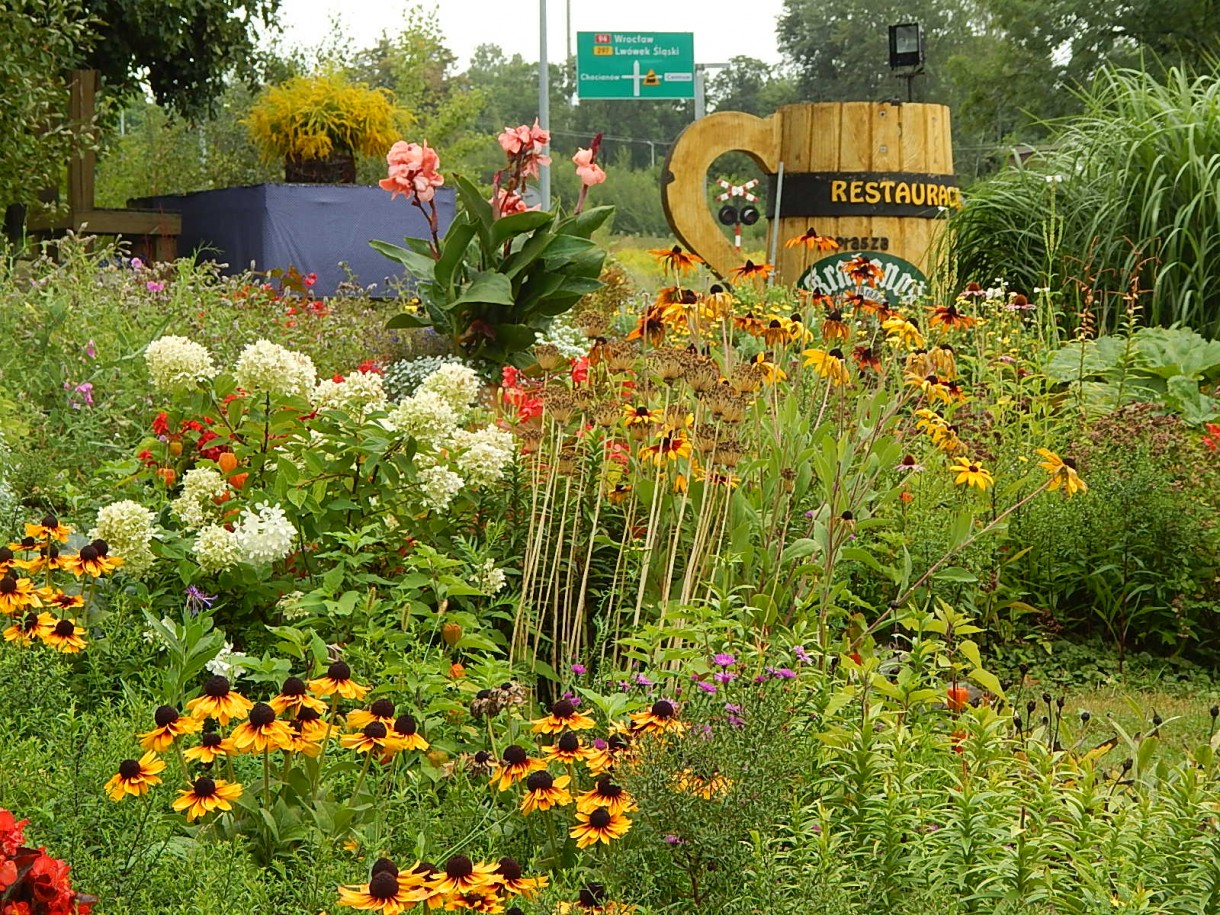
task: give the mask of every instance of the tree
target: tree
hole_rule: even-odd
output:
[[[79,0],[9,0],[0,6],[0,138],[0,205],[34,202],[44,188],[55,186],[74,139],[73,127],[64,118],[68,93],[65,74],[73,59],[90,39],[90,22]]]
[[[746,56],[736,56],[730,59],[730,66],[718,72],[709,82],[707,88],[708,105],[712,110],[740,111],[766,118],[780,107],[800,101],[800,94],[795,79],[780,68],[771,66],[760,60]]]

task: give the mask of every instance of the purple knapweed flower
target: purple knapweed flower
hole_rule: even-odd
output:
[[[713,663],[722,668],[727,668],[733,666],[736,661],[734,655],[727,653],[716,653],[713,658]]]
[[[582,676],[587,673],[587,669],[582,663],[573,663],[571,666],[571,672],[577,676]]]

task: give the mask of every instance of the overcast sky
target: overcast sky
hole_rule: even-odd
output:
[[[736,55],[746,55],[774,63],[780,60],[775,37],[776,20],[782,10],[784,0],[746,0],[740,3],[723,0],[570,0],[572,33],[579,31],[631,30],[636,31],[694,31],[696,61],[703,63],[723,62]],[[496,43],[510,55],[517,52],[530,61],[539,59],[539,0],[422,0],[425,10],[436,6],[449,48],[459,56],[462,67],[478,44]],[[390,0],[282,0],[279,17],[284,25],[284,41],[313,48],[324,41],[334,15],[359,47],[370,45],[383,30],[397,31],[403,23],[409,2]],[[549,59],[558,63],[565,55],[565,0],[547,0]]]

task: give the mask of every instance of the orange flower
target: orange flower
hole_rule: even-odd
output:
[[[773,269],[773,265],[764,263],[760,264],[756,264],[751,260],[747,259],[745,263],[741,266],[732,270],[730,273],[738,279],[743,279],[755,277],[765,279]]]
[[[946,704],[949,710],[955,712],[959,712],[968,706],[970,699],[970,693],[967,687],[961,684],[956,683],[947,688],[946,694]]]
[[[804,234],[788,239],[785,243],[785,248],[792,248],[802,246],[808,250],[831,251],[839,249],[841,245],[833,238],[819,235],[814,228],[810,227]]]
[[[653,249],[648,251],[668,270],[672,270],[675,274],[692,270],[699,264],[704,262],[701,258],[694,254],[685,252],[678,244],[669,249]]]
[[[864,254],[860,254],[843,264],[841,269],[854,281],[859,285],[876,286],[877,281],[884,275],[884,271],[879,265],[874,263]]]

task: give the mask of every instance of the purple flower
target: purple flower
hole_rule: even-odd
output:
[[[138,271],[144,268],[144,264],[141,258],[137,257],[133,257],[130,261],[130,266],[133,271]]]
[[[96,358],[97,352],[94,340],[90,339],[85,348],[86,355],[91,359]]]
[[[718,671],[713,675],[713,679],[718,683],[723,684],[727,684],[736,678],[736,675],[728,671]]]
[[[741,713],[742,709],[739,705],[732,703],[726,703],[724,707],[727,712],[734,713]]]
[[[216,596],[206,594],[194,585],[188,585],[185,591],[188,610],[192,616],[196,616],[205,608],[211,608],[216,598]]]
[[[592,742],[592,747],[598,750],[606,750],[609,745],[606,740],[599,738],[595,738]]]
[[[797,676],[796,672],[787,667],[776,668],[769,666],[766,669],[767,673],[772,677],[780,679],[793,679]]]
[[[684,840],[675,835],[667,835],[663,838],[665,842],[671,845],[676,845],[685,844]]]
[[[734,655],[727,653],[716,653],[713,658],[713,663],[722,668],[727,668],[733,666],[736,661]]]
[[[578,676],[584,676],[587,672],[587,668],[583,664],[575,663],[571,665],[572,673]]]
[[[799,662],[806,664],[812,663],[812,659],[806,649],[801,645],[793,646],[793,653]]]
[[[697,733],[704,739],[711,739],[713,735],[713,731],[711,725],[704,723],[697,729]]]
[[[148,292],[153,293],[159,293],[165,290],[165,283],[160,281],[149,281],[145,284]]]
[[[715,684],[704,681],[695,681],[698,688],[708,694],[715,694],[717,691],[717,687]]]
[[[808,519],[813,519],[816,513],[812,510],[807,510],[803,515]]]
[[[652,681],[641,673],[636,673],[633,678],[636,685],[643,687],[650,687],[654,685]]]
[[[580,697],[570,691],[565,691],[562,698],[568,700],[574,708],[578,708],[581,703]]]

